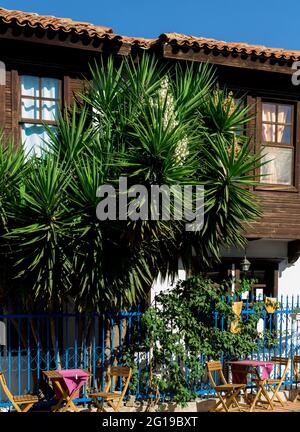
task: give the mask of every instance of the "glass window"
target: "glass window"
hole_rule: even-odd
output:
[[[261,167],[261,172],[262,176],[261,183],[284,185],[293,185],[293,179],[294,156],[293,135],[293,105],[267,102],[262,102],[262,109],[261,138],[263,149],[263,157],[262,162],[269,162]]]
[[[21,79],[21,92],[22,96],[39,97],[39,79],[38,77],[30,76],[22,76]]]
[[[25,150],[26,155],[31,156],[35,155],[39,157],[41,156],[43,150],[47,148],[47,144],[49,136],[46,127],[43,125],[37,124],[23,123],[22,126],[22,140]],[[51,128],[55,128],[53,125]]]
[[[262,178],[262,182],[274,184],[292,185],[293,152],[291,148],[268,147],[264,147],[262,163],[269,162],[262,166],[261,170]]]
[[[21,77],[21,123],[22,141],[28,154],[35,154],[39,156],[44,148],[47,146],[47,129],[44,125],[50,125],[54,128],[59,112],[61,99],[60,90],[60,83],[59,79],[39,77],[25,75]]]
[[[34,99],[22,98],[21,105],[21,112],[22,118],[30,119],[34,119],[38,120],[39,118],[40,105],[40,101]]]

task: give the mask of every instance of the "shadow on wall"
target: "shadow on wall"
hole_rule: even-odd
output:
[[[287,258],[279,263],[278,269],[279,271],[278,296],[279,298],[289,296],[294,296],[295,300],[297,300],[297,296],[300,296],[300,257],[293,263],[289,263]]]

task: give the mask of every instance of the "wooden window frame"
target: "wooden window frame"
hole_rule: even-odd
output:
[[[265,97],[261,96],[256,98],[256,133],[255,137],[256,143],[256,148],[260,149],[265,146],[267,147],[286,148],[292,148],[293,155],[292,172],[292,185],[262,183],[264,182],[262,178],[259,185],[255,186],[255,190],[272,191],[298,192],[299,188],[299,170],[300,166],[299,155],[300,151],[299,147],[300,143],[299,126],[298,128],[300,117],[299,115],[300,111],[300,102],[294,100],[279,98],[273,98],[269,96]],[[287,144],[271,143],[262,143],[262,124],[265,123],[262,119],[262,103],[271,103],[280,105],[281,104],[292,105],[291,140],[291,145]],[[260,175],[260,169],[257,169],[256,175]]]
[[[52,70],[50,66],[46,69],[43,67],[37,67],[37,71],[32,72],[33,65],[30,67],[21,67],[20,69],[12,68],[10,73],[11,73],[11,128],[12,135],[16,147],[19,146],[22,141],[21,127],[24,123],[35,124],[32,118],[27,122],[21,121],[21,93],[20,76],[26,75],[44,78],[52,78],[60,80],[60,109],[62,110],[65,106],[69,106],[72,100],[70,93],[71,86],[69,74],[59,73],[55,70]],[[42,125],[46,122],[38,122],[36,123]]]
[[[62,89],[62,80],[58,78],[44,75],[40,75],[20,74],[19,77],[19,99],[20,103],[19,108],[20,117],[19,124],[21,125],[25,124],[50,125],[57,125],[57,121],[53,120],[47,120],[42,118],[42,101],[58,102],[58,106],[61,111],[63,98]],[[24,76],[31,76],[39,79],[39,96],[30,96],[22,94],[21,79]],[[50,98],[42,97],[42,79],[55,79],[59,81],[59,98]],[[35,101],[39,100],[39,109],[38,107],[39,114],[39,118],[37,119],[22,117],[22,98]]]

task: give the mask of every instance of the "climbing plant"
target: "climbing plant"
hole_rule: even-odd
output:
[[[274,333],[268,329],[262,333],[257,328],[258,321],[266,314],[264,302],[260,301],[253,304],[248,314],[243,314],[239,320],[238,331],[232,331],[232,325],[237,319],[233,306],[236,299],[234,295],[228,293],[229,280],[217,285],[202,274],[177,283],[175,287],[158,295],[156,299],[156,306],[148,309],[143,316],[144,336],[141,341],[130,348],[126,358],[127,363],[132,365],[139,377],[139,386],[145,385],[150,386],[154,399],[158,400],[162,395],[166,398],[184,405],[197,396],[197,389],[205,376],[205,361],[221,358],[226,361],[250,355],[256,350],[259,344],[264,342],[266,347],[271,347],[275,343]],[[141,370],[137,370],[135,353],[148,353],[149,365]],[[240,284],[240,290],[249,288],[251,281],[243,280]]]

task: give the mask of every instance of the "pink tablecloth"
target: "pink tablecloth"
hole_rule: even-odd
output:
[[[87,381],[89,376],[88,373],[82,370],[78,369],[68,369],[66,370],[59,370],[55,371],[57,372],[62,376],[62,380],[63,380],[69,396],[75,391],[75,392],[79,392],[79,390]],[[58,389],[55,389],[55,395],[57,399],[60,399],[61,395]]]
[[[268,379],[273,369],[273,363],[271,362],[252,360],[243,360],[241,361],[237,361],[231,362],[232,382],[236,384],[247,384],[247,373],[249,373],[249,368],[252,367],[257,368],[255,367],[260,367],[261,371],[261,379]]]

